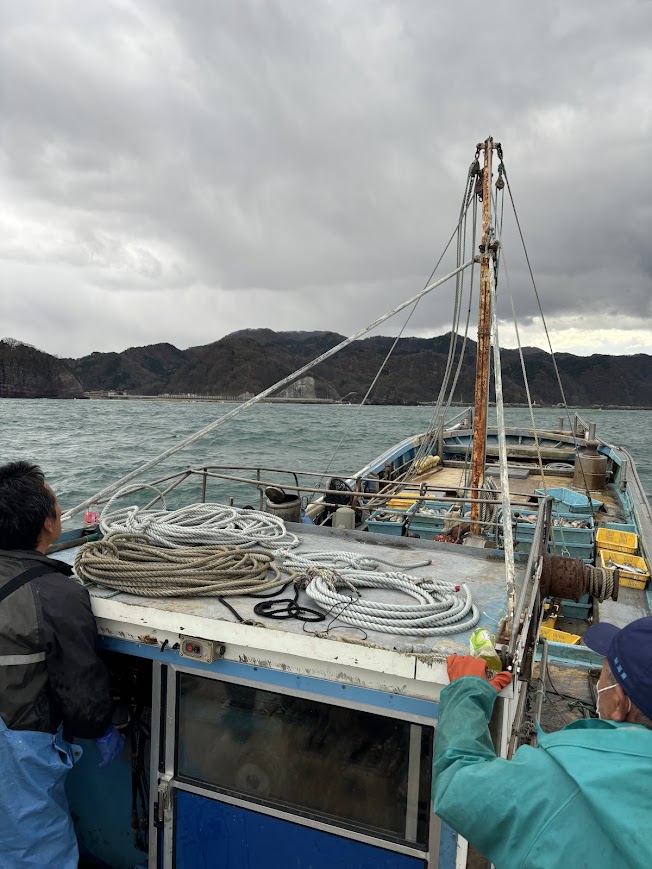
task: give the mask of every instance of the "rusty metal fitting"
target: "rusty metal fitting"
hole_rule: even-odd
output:
[[[573,559],[544,553],[541,557],[543,561],[540,584],[542,597],[557,597],[579,601],[588,590],[588,580],[585,575],[584,564],[581,558]]]

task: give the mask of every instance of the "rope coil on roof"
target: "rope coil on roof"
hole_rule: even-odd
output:
[[[273,565],[273,554],[237,547],[211,546],[170,549],[152,545],[146,536],[118,532],[110,534],[102,540],[87,544],[78,551],[74,564],[75,573],[80,579],[122,592],[149,597],[200,596],[222,596],[253,594],[282,585],[281,569]]]
[[[283,520],[273,514],[253,510],[236,508],[215,503],[191,504],[175,511],[141,509],[134,505],[108,512],[105,507],[100,520],[100,528],[105,535],[115,532],[142,535],[150,542],[169,548],[192,546],[236,546],[244,548],[259,546],[274,550],[279,548],[290,549],[298,546],[299,540],[296,535],[286,530]]]
[[[470,591],[464,583],[458,584],[427,578],[415,578],[398,570],[382,571],[369,568],[385,562],[351,553],[299,553],[279,552],[277,556],[285,566],[300,572],[298,580],[308,596],[342,621],[363,629],[401,635],[433,637],[463,632],[474,627],[479,620],[479,611],[472,601]],[[386,599],[377,600],[363,599],[359,590],[364,588],[400,591],[415,600],[410,603],[395,603]],[[426,566],[431,562],[401,566],[407,569]]]

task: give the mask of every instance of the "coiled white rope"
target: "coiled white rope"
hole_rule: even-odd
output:
[[[295,534],[288,532],[282,519],[272,514],[251,510],[247,510],[214,503],[193,504],[175,511],[155,510],[145,510],[135,506],[109,511],[110,502],[103,511],[100,521],[101,531],[105,534],[120,532],[144,536],[152,543],[169,548],[196,546],[238,546],[242,548],[261,546],[271,550],[281,549],[291,549],[299,545],[299,539]]]
[[[382,571],[345,567],[336,570],[322,563],[350,562],[365,563],[367,567],[374,561],[351,553],[277,553],[286,567],[302,570],[306,594],[317,603],[342,621],[363,629],[392,634],[433,637],[463,632],[472,629],[479,621],[479,611],[472,602],[470,592],[465,583],[459,584],[426,578],[418,579],[398,571]],[[416,603],[402,604],[362,599],[359,592],[360,588],[384,588],[402,592],[415,599]],[[348,588],[352,594],[340,593],[338,588]]]
[[[395,568],[399,567],[395,563],[382,559],[376,556],[372,557],[362,555],[354,552],[338,551],[294,552],[279,550],[276,555],[276,559],[290,568],[299,570],[316,565],[333,568],[341,572],[347,569],[373,571],[381,564]],[[400,565],[407,570],[428,566],[432,563],[430,559],[426,559],[407,565]]]

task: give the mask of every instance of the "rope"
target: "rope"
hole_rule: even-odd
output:
[[[415,636],[439,636],[463,632],[475,626],[479,619],[479,612],[473,603],[467,585],[429,579],[418,579],[396,570],[379,572],[375,569],[380,564],[397,567],[389,562],[349,552],[318,552],[298,553],[281,551],[276,554],[286,570],[290,568],[302,572],[297,581],[305,588],[307,595],[342,621],[362,629]],[[416,599],[416,604],[398,604],[361,599],[358,588],[384,588],[402,592]],[[402,567],[408,569],[429,566],[429,560]],[[350,595],[338,593],[337,588],[349,589]]]
[[[473,264],[472,258],[449,273],[426,287],[390,311],[385,313],[368,325],[284,378],[236,407],[194,434],[147,462],[64,513],[62,519],[67,519],[115,492],[135,478],[147,472],[153,467],[216,429],[251,406],[287,385],[299,379],[302,375],[405,309]]]
[[[557,382],[575,446],[576,454],[579,450],[578,438],[570,418],[566,397],[556,359],[553,349],[537,286],[531,264],[519,218],[517,213],[513,196],[506,169],[503,162],[504,179],[506,183],[508,192],[528,269],[538,307],[549,348]],[[580,468],[585,492],[589,500],[589,506],[592,514],[590,491],[583,467],[580,462]],[[502,162],[502,149],[499,149],[499,156]]]
[[[242,595],[274,588],[281,584],[281,570],[273,564],[273,555],[255,550],[221,546],[167,549],[151,545],[148,539],[142,535],[113,533],[103,539],[80,547],[74,562],[75,573],[80,579],[122,592],[149,597],[200,596],[219,596]],[[272,579],[267,579],[269,570],[273,571]]]
[[[349,424],[343,432],[340,440],[326,466],[326,473],[317,481],[316,488],[320,487],[322,481],[329,471],[336,457],[340,455],[341,447],[347,439],[354,424],[358,422],[361,413],[362,407],[366,405],[368,400],[402,336],[418,306],[420,299],[416,300],[412,309],[408,315],[397,336],[357,408],[355,414],[350,417]],[[461,218],[460,218],[444,249],[432,270],[425,286],[430,283],[456,235],[459,234]],[[461,265],[462,261],[458,255],[457,266]],[[470,270],[473,276],[473,263]],[[466,219],[466,211],[463,215]],[[457,277],[459,281],[460,273]]]
[[[483,483],[478,494],[481,500],[480,509],[480,518],[481,522],[489,525],[496,523],[499,508],[498,494],[496,482],[489,476]]]
[[[588,593],[601,602],[612,596],[614,589],[614,572],[608,569],[587,565],[583,568],[588,581]]]
[[[298,546],[299,540],[296,535],[286,530],[283,520],[273,514],[231,507],[214,503],[192,504],[175,511],[149,510],[131,506],[109,512],[113,501],[109,501],[102,514],[99,527],[105,535],[116,531],[144,536],[151,543],[170,548],[193,546],[238,546],[244,548],[260,546],[273,550],[280,548],[289,549]]]
[[[449,385],[457,345],[463,288],[463,281],[460,274],[456,280],[456,289],[450,339],[447,360],[439,391],[427,430],[415,455],[413,464],[406,476],[406,481],[413,479],[416,474],[415,465],[417,461],[430,454],[439,432],[445,425],[445,418],[450,409],[465,353],[470,319],[473,289],[474,264],[472,265],[469,286],[469,298],[464,336],[455,374],[446,405],[443,410],[444,398]],[[469,207],[473,201],[473,224],[472,250],[475,249],[477,217],[477,199],[473,194],[478,167],[477,156],[469,169],[457,227],[457,264],[460,265],[466,253],[466,224]]]
[[[277,560],[289,567],[296,570],[301,570],[316,565],[332,568],[339,571],[350,570],[362,570],[373,571],[381,564],[395,568],[400,566],[393,563],[377,557],[362,556],[358,553],[350,552],[330,552],[322,551],[298,553],[280,550],[277,554]],[[429,566],[432,562],[429,558],[409,565],[399,565],[408,570]]]

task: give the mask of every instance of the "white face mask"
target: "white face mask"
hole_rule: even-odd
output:
[[[603,692],[617,687],[617,683],[609,686],[602,688],[596,690],[598,695],[596,705],[596,711],[600,719],[602,719],[602,716],[600,712],[600,697],[599,695]],[[631,700],[627,697],[629,705],[626,715],[631,709]]]

